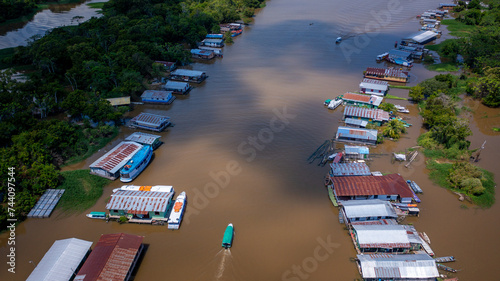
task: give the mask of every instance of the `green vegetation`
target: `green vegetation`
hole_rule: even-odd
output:
[[[382,102],[378,108],[379,109],[389,112],[395,112],[396,110],[396,108],[394,104],[390,103]]]
[[[426,67],[428,70],[440,72],[455,72],[460,70],[460,69],[455,63],[451,63],[447,62],[446,63],[442,63],[436,64],[426,65]]]
[[[493,131],[498,132],[500,132],[500,128],[499,127],[495,127],[491,129],[493,129]]]
[[[427,167],[430,171],[430,179],[434,181],[437,184],[453,191],[466,194],[471,199],[473,203],[481,207],[486,208],[491,207],[495,202],[495,184],[492,173],[477,167],[467,162],[457,162],[453,164],[449,163],[438,163],[432,160],[428,160]]]
[[[382,132],[383,136],[391,138],[396,140],[400,138],[401,134],[406,133],[406,129],[403,122],[397,119],[392,119],[394,120],[391,120],[386,124],[382,130]]]
[[[383,98],[389,99],[404,100],[409,100],[406,98],[400,97],[388,94]],[[399,86],[402,87],[407,87],[409,88],[405,88],[403,89],[408,89],[412,87],[404,86]],[[393,87],[392,85],[391,87]]]
[[[58,188],[65,189],[65,191],[58,204],[58,208],[61,208],[66,211],[80,212],[92,207],[101,196],[103,191],[103,187],[110,183],[110,180],[97,176],[89,174],[90,170],[86,169],[87,170],[66,171],[60,173],[63,178],[62,183]]]
[[[102,9],[104,5],[107,2],[96,2],[94,3],[89,3],[85,4],[92,8],[97,9]]]
[[[460,37],[466,37],[468,36],[475,31],[475,27],[471,25],[468,25],[461,21],[453,19],[444,19],[441,21],[441,25],[445,25],[450,33],[449,34],[453,36]]]

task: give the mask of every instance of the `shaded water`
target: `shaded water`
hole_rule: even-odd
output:
[[[187,212],[179,231],[170,231],[160,226],[109,223],[87,219],[84,214],[70,215],[57,211],[48,219],[29,219],[18,227],[16,232],[17,274],[8,274],[5,263],[0,263],[0,280],[24,280],[34,268],[30,261],[38,262],[56,239],[74,237],[96,242],[101,234],[123,232],[145,236],[144,243],[150,244],[134,280],[216,280],[221,272],[221,280],[352,280],[359,277],[356,266],[350,259],[356,254],[346,230],[338,221],[338,211],[330,202],[322,181],[329,168],[307,163],[306,159],[321,144],[335,134],[343,110],[330,111],[323,107],[323,100],[357,89],[366,66],[376,66],[375,57],[393,46],[394,42],[404,36],[417,31],[419,25],[414,15],[438,5],[436,1],[399,2],[401,9],[387,17],[383,28],[367,33],[377,20],[377,16],[388,10],[388,1],[325,1],[273,0],[256,16],[254,24],[245,28],[243,35],[235,39],[235,45],[225,47],[225,57],[210,64],[194,63],[193,69],[204,70],[210,76],[206,82],[196,86],[189,96],[179,98],[169,107],[154,105],[137,106],[131,117],[141,112],[162,113],[171,116],[175,126],[161,133],[164,144],[155,151],[155,157],[148,167],[133,183],[137,185],[173,184],[177,194],[185,190],[188,197]],[[390,162],[390,153],[416,145],[416,137],[423,131],[416,106],[396,101],[409,107],[409,133],[396,143],[388,141],[372,150],[374,160],[369,164],[372,170],[387,173],[399,173],[407,179],[415,180],[423,189],[420,217],[405,220],[427,233],[432,241],[431,246],[438,256],[453,255],[459,260],[450,266],[463,270],[457,275],[462,280],[497,280],[496,262],[500,259],[500,226],[497,222],[500,211],[499,203],[489,209],[461,208],[455,195],[433,184],[428,180],[423,158],[419,157],[410,169]],[[471,148],[479,146],[487,138],[487,146],[478,165],[494,171],[498,179],[500,174],[495,165],[500,153],[495,147],[499,144],[498,133],[486,134],[480,129],[487,117],[470,122],[474,132]],[[233,222],[236,231],[231,254],[223,261],[220,244],[226,225]],[[118,180],[105,187],[103,195],[91,211],[104,211],[112,189],[122,185]],[[413,85],[435,74],[417,64],[411,71]],[[117,140],[103,149],[109,150],[133,131],[124,127]],[[100,152],[86,161],[67,169],[85,168],[105,151]],[[6,256],[6,233],[1,236],[0,256]],[[334,39],[340,34],[350,36],[338,46]],[[407,96],[406,90],[392,89],[391,95]],[[483,112],[479,104],[477,112]]]
[[[43,10],[39,12],[31,19],[26,19],[26,21],[0,25],[0,49],[27,45],[29,39],[34,36],[38,35],[42,36],[48,31],[57,27],[71,25],[76,25],[93,17],[98,17],[101,15],[97,13],[98,9],[91,8],[85,4],[97,2],[106,2],[106,0],[91,0],[74,3],[50,5],[48,9]],[[73,18],[75,17],[83,17],[81,18]]]

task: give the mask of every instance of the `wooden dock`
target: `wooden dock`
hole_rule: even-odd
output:
[[[63,189],[47,189],[43,195],[40,198],[36,204],[31,210],[28,215],[28,218],[46,218],[50,216],[53,210],[57,204],[65,190]]]

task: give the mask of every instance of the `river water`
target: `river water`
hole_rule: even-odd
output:
[[[99,17],[98,9],[94,9],[85,4],[99,2],[105,2],[107,1],[95,0],[91,0],[74,3],[49,5],[49,8],[39,12],[31,19],[27,21],[9,24],[0,25],[0,49],[27,45],[29,39],[36,35],[43,35],[48,31],[57,27],[71,25],[76,25],[93,17]],[[80,18],[73,18],[75,17],[82,17]]]
[[[135,116],[140,112],[161,113],[171,116],[175,126],[161,133],[164,144],[155,151],[155,157],[148,167],[133,183],[137,185],[173,185],[177,194],[185,190],[188,196],[188,207],[180,231],[170,231],[160,226],[110,223],[87,219],[84,214],[68,215],[57,210],[49,219],[28,219],[16,228],[17,274],[8,274],[5,262],[0,263],[0,280],[24,280],[35,267],[29,261],[38,262],[55,240],[73,237],[96,242],[101,234],[123,232],[144,236],[144,243],[149,245],[134,280],[353,280],[360,277],[355,264],[349,260],[355,256],[355,250],[344,226],[338,222],[338,210],[332,206],[322,181],[329,168],[307,163],[306,159],[326,140],[334,136],[341,117],[341,108],[331,112],[322,106],[323,101],[358,87],[364,69],[368,66],[376,66],[375,57],[392,47],[395,41],[406,35],[416,32],[419,26],[414,16],[426,10],[437,7],[438,1],[383,1],[272,0],[255,18],[233,45],[225,47],[225,58],[209,63],[194,63],[191,68],[206,71],[210,77],[191,92],[189,96],[177,98],[171,106],[148,105],[138,106],[129,116]],[[386,173],[399,173],[406,179],[416,180],[423,190],[420,218],[406,218],[405,223],[413,223],[417,230],[426,232],[432,241],[431,245],[437,256],[453,255],[459,260],[450,266],[462,270],[456,275],[462,280],[498,280],[497,262],[500,258],[499,204],[484,210],[457,200],[457,196],[429,182],[423,159],[419,156],[409,170],[399,163],[391,164],[390,154],[416,145],[416,137],[424,131],[416,106],[404,101],[398,103],[409,107],[410,132],[397,142],[388,141],[371,150],[374,160],[369,163],[371,170]],[[498,180],[500,174],[495,162],[500,158],[498,133],[492,132],[491,127],[500,125],[499,111],[471,102],[472,149],[488,140],[478,165],[494,172]],[[226,226],[231,222],[235,227],[234,244],[229,253],[221,251],[220,243]],[[91,211],[104,211],[112,189],[122,185],[118,180],[105,187],[103,195]],[[436,74],[417,64],[411,71],[413,85]],[[103,149],[107,151],[133,131],[124,127],[117,139]],[[85,168],[105,151],[101,151],[88,160],[66,169]],[[0,257],[7,255],[6,232],[1,237]],[[407,97],[407,90],[392,89],[390,94]],[[335,38],[340,35],[346,38],[341,44],[335,45]]]

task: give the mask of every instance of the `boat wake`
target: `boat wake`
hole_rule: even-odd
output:
[[[231,257],[231,253],[230,249],[222,249],[217,253],[216,257],[217,256],[221,255],[220,262],[216,272],[215,279],[216,281],[220,281],[224,273],[224,271],[226,267],[229,262]]]

